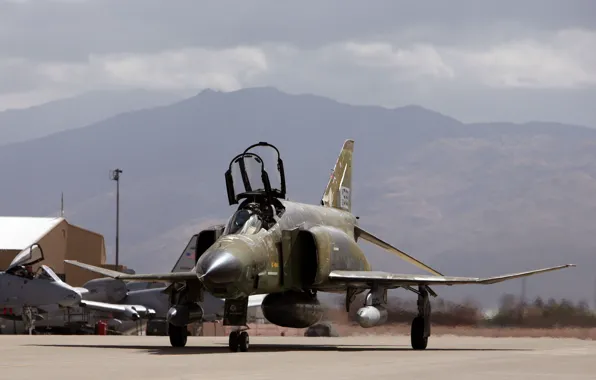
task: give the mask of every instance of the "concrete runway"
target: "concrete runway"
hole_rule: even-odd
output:
[[[444,379],[473,380],[508,379],[596,379],[596,342],[567,339],[533,338],[484,338],[443,336],[431,337],[427,351],[411,351],[408,336],[382,336],[331,338],[280,337],[251,337],[250,351],[246,353],[228,353],[227,337],[189,337],[188,346],[183,349],[170,348],[168,337],[125,336],[18,336],[0,335],[0,379],[34,378],[91,380],[96,379],[218,379],[334,380],[339,379]]]

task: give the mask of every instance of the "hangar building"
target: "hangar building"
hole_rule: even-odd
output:
[[[59,277],[72,286],[82,286],[85,282],[102,276],[77,267],[63,263],[65,259],[75,260],[97,266],[105,266],[106,257],[104,237],[101,235],[69,223],[62,217],[0,217],[0,270],[5,270],[17,254],[22,250],[36,243],[41,246],[45,259],[40,263],[34,265],[33,270],[37,270],[41,264],[47,265],[54,270]]]

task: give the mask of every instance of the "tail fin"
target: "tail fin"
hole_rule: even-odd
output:
[[[195,254],[198,235],[193,235],[189,242],[174,266],[171,271],[172,273],[179,272],[184,272],[191,271],[194,267],[196,262],[195,258]]]
[[[351,211],[351,197],[352,175],[352,160],[354,145],[354,140],[348,138],[344,143],[337,160],[332,174],[330,178],[322,198],[321,203],[324,206],[342,209],[347,211]]]

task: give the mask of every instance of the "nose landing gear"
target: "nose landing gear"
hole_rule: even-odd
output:
[[[168,326],[168,333],[170,341],[172,347],[183,347],[187,344],[188,335],[187,326],[176,326],[170,323]]]
[[[247,352],[249,347],[249,337],[248,332],[244,331],[234,330],[229,335],[229,348],[231,352]]]

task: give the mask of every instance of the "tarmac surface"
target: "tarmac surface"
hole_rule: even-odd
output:
[[[277,380],[394,379],[400,378],[417,379],[463,380],[518,379],[596,379],[596,342],[571,339],[533,338],[489,338],[442,336],[431,337],[426,351],[411,351],[408,336],[375,336],[335,338],[277,337],[251,337],[249,353],[230,353],[227,347],[227,337],[189,337],[187,347],[180,349],[170,347],[168,337],[126,336],[52,336],[48,335],[28,336],[0,335],[0,379],[75,379],[79,380],[108,379],[273,379]]]

